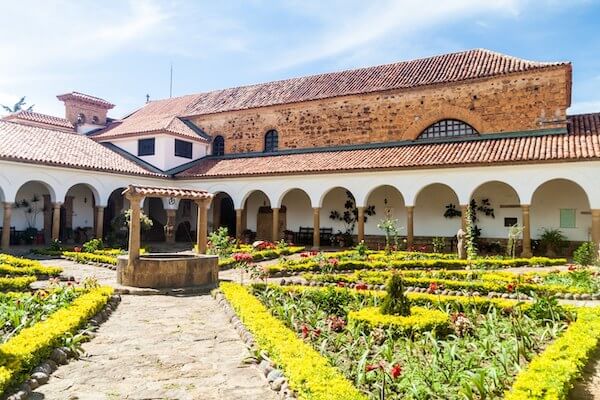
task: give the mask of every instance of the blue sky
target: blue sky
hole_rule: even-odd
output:
[[[74,90],[96,95],[117,104],[111,115],[118,118],[144,104],[147,92],[154,99],[169,97],[169,65],[173,63],[174,73],[173,96],[291,77],[378,64],[473,48],[482,47],[524,58],[542,61],[573,61],[574,81],[571,113],[600,110],[600,1],[506,0],[330,1],[291,0],[273,1],[252,0],[242,1],[29,1],[26,8],[20,2],[0,0],[0,104],[12,104],[23,94],[38,112],[62,115],[64,109],[55,95]]]

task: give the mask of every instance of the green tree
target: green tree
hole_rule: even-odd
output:
[[[4,105],[1,105],[4,110],[10,113],[15,113],[22,110],[31,111],[33,110],[34,105],[29,105],[31,106],[26,107],[26,96],[23,96],[19,101],[15,103],[12,107]]]
[[[382,314],[404,316],[408,316],[411,314],[410,307],[410,300],[405,296],[402,277],[399,273],[394,273],[391,277],[387,287],[387,293],[381,305],[380,309]]]

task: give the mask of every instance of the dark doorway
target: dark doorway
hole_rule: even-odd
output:
[[[228,196],[224,196],[220,202],[220,213],[219,226],[227,227],[229,236],[236,237],[236,215],[233,200]]]

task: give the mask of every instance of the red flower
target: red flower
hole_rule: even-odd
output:
[[[507,292],[511,293],[514,292],[515,288],[516,288],[516,284],[514,283],[509,283],[506,288]]]
[[[358,283],[355,285],[355,289],[358,290],[367,290],[367,284],[363,283]]]
[[[318,255],[318,251],[314,251],[314,250],[309,253],[311,254],[309,255],[314,256]]]
[[[398,364],[394,364],[391,369],[390,372],[391,377],[394,379],[398,378],[401,374],[402,373],[402,369],[401,365],[397,363]]]
[[[344,287],[347,285],[343,282],[338,282],[337,285],[339,287]]]
[[[313,333],[315,337],[319,337],[321,333],[321,329],[318,328],[314,330]]]
[[[232,254],[232,259],[233,257],[234,261],[242,263],[249,263],[253,261],[253,258],[251,254],[241,252],[243,253],[236,253]]]
[[[303,258],[307,258],[311,255],[309,254],[311,253],[304,252],[300,253],[300,257]]]
[[[438,287],[437,283],[433,282],[432,281],[429,285],[428,290],[426,290],[430,293],[434,293],[438,288]]]
[[[568,264],[568,271],[570,271],[571,272],[576,270],[576,266],[573,264]]]
[[[336,266],[339,264],[339,260],[335,258],[329,258],[328,261],[328,263],[335,267]]]
[[[81,250],[81,247],[74,247],[74,252],[81,252],[82,248]]]
[[[379,368],[379,365],[375,364],[367,364],[365,368],[365,371],[368,372],[375,370]]]
[[[304,324],[301,326],[302,337],[304,340],[307,336],[308,338],[309,330],[308,325]]]

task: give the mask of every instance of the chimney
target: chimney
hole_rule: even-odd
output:
[[[65,106],[65,118],[71,122],[77,129],[78,133],[84,133],[107,125],[107,116],[108,110],[114,108],[114,104],[100,98],[77,92],[62,94],[56,97],[63,102]]]

